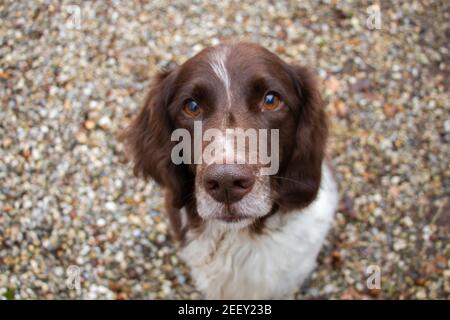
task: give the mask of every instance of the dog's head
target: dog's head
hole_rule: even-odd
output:
[[[314,200],[319,189],[327,130],[327,123],[320,94],[313,76],[306,68],[287,64],[274,54],[258,45],[246,43],[220,45],[206,49],[173,70],[161,72],[154,79],[145,105],[124,134],[124,138],[134,160],[135,173],[155,180],[172,191],[173,206],[180,208],[189,201],[193,201],[199,215],[204,219],[218,219],[232,223],[241,221],[240,225],[245,225],[270,213],[275,206],[286,210],[303,208]],[[184,129],[192,138],[189,144],[194,152],[182,150],[180,154],[186,159],[193,160],[176,163],[173,158],[173,150],[177,143],[170,138],[176,129]],[[256,148],[247,141],[243,149],[229,140],[225,131],[238,128],[243,131],[254,128],[259,140]],[[250,162],[251,154],[260,159],[261,148],[276,152],[270,155],[276,162],[276,172],[270,175],[262,175],[262,161]],[[195,147],[210,155],[206,161],[195,161]],[[225,152],[211,152],[210,146],[213,141],[224,147]],[[202,140],[196,140],[196,123],[201,125]],[[260,129],[266,130],[268,139],[261,144]],[[271,140],[271,129],[278,129],[278,140]],[[212,128],[223,136],[207,137]],[[230,154],[241,160],[231,163],[227,161]]]

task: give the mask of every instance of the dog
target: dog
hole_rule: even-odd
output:
[[[153,79],[144,106],[123,133],[122,138],[133,161],[134,173],[144,178],[151,178],[165,188],[165,204],[173,235],[180,247],[180,255],[190,268],[196,287],[209,299],[269,299],[292,298],[315,267],[317,256],[332,225],[338,202],[338,191],[330,166],[325,159],[325,150],[328,133],[328,122],[323,103],[315,78],[307,67],[285,63],[275,54],[257,44],[244,42],[219,44],[205,49],[181,65],[169,70],[160,71]],[[244,160],[237,164],[222,163],[226,154],[216,152],[212,157],[214,161],[187,161],[176,164],[173,160],[174,141],[172,135],[177,128],[193,134],[196,123],[202,123],[202,133],[211,128],[223,132],[228,129],[278,130],[277,151],[278,171],[271,175],[261,175],[262,165]],[[260,152],[244,147],[244,154]],[[183,151],[183,157],[190,158],[194,157]],[[226,138],[218,144],[227,145]],[[201,140],[202,147],[207,141]]]

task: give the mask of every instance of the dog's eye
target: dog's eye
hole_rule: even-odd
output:
[[[183,111],[190,117],[194,117],[198,116],[201,112],[202,110],[200,106],[195,100],[191,99],[190,99],[185,103]]]
[[[266,94],[263,99],[262,104],[263,109],[270,111],[274,111],[280,108],[282,104],[282,100],[280,99],[278,95],[272,92],[270,92]]]

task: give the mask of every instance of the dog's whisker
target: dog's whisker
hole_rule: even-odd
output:
[[[273,179],[276,179],[286,181],[297,184],[301,186],[309,187],[313,187],[314,185],[311,183],[305,183],[307,182],[297,180],[290,178],[278,176],[272,176]]]

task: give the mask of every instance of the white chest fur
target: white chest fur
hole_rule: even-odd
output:
[[[267,219],[265,231],[259,235],[251,233],[246,229],[233,229],[216,222],[208,222],[204,231],[200,234],[187,233],[188,245],[181,250],[181,256],[191,269],[191,273],[198,289],[204,293],[206,298],[213,299],[261,299],[288,298],[297,291],[302,283],[314,268],[317,255],[324,242],[328,231],[332,223],[338,200],[338,195],[336,185],[328,167],[324,165],[321,187],[317,199],[309,206],[303,210],[274,215]]]

